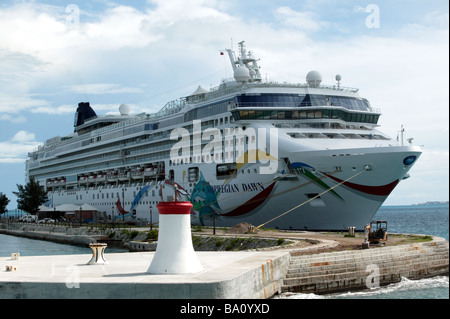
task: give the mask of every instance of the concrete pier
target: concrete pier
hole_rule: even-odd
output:
[[[106,248],[105,255],[109,263],[104,265],[86,265],[91,256],[85,254],[75,255],[22,257],[18,260],[13,260],[9,257],[0,257],[0,298],[77,299],[117,299],[121,298],[132,299],[142,298],[160,299],[266,299],[281,291],[282,280],[289,264],[290,256],[288,251],[242,252],[196,252],[204,270],[195,274],[163,275],[148,274],[147,270],[155,252],[120,253],[108,254]],[[5,271],[7,265],[16,266],[16,271]]]

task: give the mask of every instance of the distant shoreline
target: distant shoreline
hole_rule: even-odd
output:
[[[445,201],[439,202],[440,201],[436,201],[432,202],[428,202],[416,204],[411,204],[401,205],[403,204],[395,205],[383,205],[379,208],[381,209],[383,208],[402,207],[442,207],[449,206],[449,201]]]

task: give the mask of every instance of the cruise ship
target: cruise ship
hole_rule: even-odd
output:
[[[119,107],[120,115],[97,115],[88,102],[79,103],[75,114],[74,133],[64,137],[58,136],[51,138],[29,155],[26,164],[27,178],[33,177],[47,190],[49,200],[46,205],[55,209],[61,204],[92,205],[105,220],[120,220],[138,223],[158,223],[157,205],[160,201],[185,200],[193,202],[192,224],[230,226],[243,222],[271,228],[307,230],[345,230],[349,227],[364,228],[400,181],[409,177],[408,172],[422,153],[419,147],[392,138],[378,130],[379,110],[372,107],[367,99],[360,96],[357,89],[341,86],[341,75],[336,75],[336,84],[324,85],[319,71],[312,71],[307,74],[305,83],[280,83],[262,80],[259,59],[241,41],[237,54],[230,48],[219,52],[229,56],[235,78],[224,80],[216,87],[207,90],[200,86],[192,94],[167,103],[158,113],[131,115],[129,106],[123,103]]]

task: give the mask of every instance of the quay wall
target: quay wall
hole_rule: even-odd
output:
[[[122,229],[110,229],[107,231],[100,231],[96,229],[91,229],[87,227],[76,227],[76,228],[61,226],[11,223],[5,227],[0,224],[0,234],[4,234],[41,240],[51,241],[64,244],[69,244],[83,246],[87,246],[91,243],[95,243],[99,242],[106,243],[110,246],[119,247],[127,249],[131,252],[148,251],[156,251],[157,241],[146,242],[147,234],[141,230],[135,237],[129,237],[130,231],[126,231],[122,233]],[[218,251],[249,250],[254,249],[261,250],[281,247],[285,248],[298,245],[300,241],[291,239],[280,242],[276,239],[272,238],[257,238],[241,237],[238,235],[217,235],[213,236],[193,234],[193,243],[195,251]],[[315,242],[310,240],[307,242]]]
[[[441,275],[449,275],[449,242],[442,237],[433,237],[432,241],[426,242],[406,244],[396,246],[380,247],[361,250],[352,250],[337,252],[298,256],[292,256],[288,270],[283,281],[282,292],[309,293],[321,294],[339,292],[359,290],[378,287],[401,281],[402,277],[410,279],[421,279]]]
[[[91,233],[86,227],[75,228],[58,226],[44,225],[12,223],[13,224],[1,225],[0,223],[0,234],[22,237],[33,239],[50,241],[65,244],[70,244],[74,245],[87,246],[91,243],[96,243],[99,238],[104,238],[105,236],[93,232]]]

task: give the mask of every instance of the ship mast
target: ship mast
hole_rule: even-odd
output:
[[[257,59],[253,55],[253,54],[250,50],[248,53],[244,45],[245,41],[238,42],[240,55],[237,59],[234,52],[232,49],[225,49],[228,53],[230,60],[234,73],[234,77],[237,82],[242,84],[256,82],[261,82],[262,78],[261,79],[260,67],[258,66]]]

